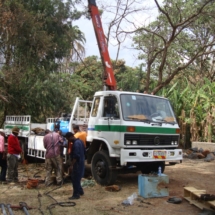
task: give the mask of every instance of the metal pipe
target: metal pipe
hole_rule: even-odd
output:
[[[25,207],[23,207],[23,209],[26,215],[30,215],[28,212],[27,208]]]
[[[30,215],[28,212],[27,208],[28,208],[27,204],[24,202],[19,202],[20,208],[21,206],[24,211],[26,215]]]
[[[6,205],[10,215],[14,215],[10,204],[8,204]]]
[[[1,206],[3,215],[7,215],[7,213],[5,209],[5,207],[3,203],[0,204]]]

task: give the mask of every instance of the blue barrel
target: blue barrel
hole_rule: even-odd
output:
[[[61,130],[63,135],[65,135],[68,131],[69,133],[69,121],[66,121],[60,120],[60,130]],[[51,124],[51,130],[54,131],[54,122],[52,126]]]
[[[68,131],[69,133],[69,121],[60,121],[60,130],[61,130],[63,135],[65,135]]]

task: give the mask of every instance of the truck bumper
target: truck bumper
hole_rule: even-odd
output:
[[[127,165],[128,161],[129,163],[144,162],[153,162],[157,161],[178,162],[182,161],[183,157],[182,156],[182,150],[180,149],[176,149],[160,150],[162,149],[156,150],[150,150],[132,149],[121,149],[121,153],[120,162],[121,166],[123,166]]]

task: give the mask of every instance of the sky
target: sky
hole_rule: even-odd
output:
[[[74,24],[78,26],[81,31],[85,34],[86,41],[85,48],[85,57],[93,55],[100,56],[99,50],[96,39],[93,27],[92,20],[89,20],[85,18],[82,18],[77,21]],[[137,7],[141,7],[145,8],[144,10],[132,16],[128,17],[129,21],[133,21],[136,25],[146,24],[154,20],[157,14],[157,10],[154,1],[150,1],[150,5],[146,0],[141,0],[142,3],[137,5]],[[143,62],[140,60],[138,60],[138,51],[133,49],[132,45],[132,41],[131,38],[126,38],[126,39],[123,44],[121,50],[119,54],[119,59],[121,59],[125,60],[127,66],[135,67],[141,64]],[[116,59],[117,52],[116,41],[112,38],[108,47],[109,51],[110,58],[112,59]],[[102,23],[105,34],[107,33],[107,23],[109,23],[113,16],[109,13],[104,13],[101,18]],[[129,31],[135,28],[132,25],[128,23],[122,23],[123,28]],[[109,4],[114,4],[115,0],[109,0]],[[97,4],[98,8],[102,7],[97,0]],[[85,7],[86,5],[87,7],[87,0],[86,1]]]

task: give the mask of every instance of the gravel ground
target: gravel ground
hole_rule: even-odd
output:
[[[19,183],[13,184],[1,184],[0,203],[15,205],[19,205],[19,202],[26,202],[31,207],[36,208],[29,210],[29,214],[37,215],[42,214],[66,215],[70,214],[79,215],[111,215],[116,214],[131,215],[180,215],[184,214],[189,215],[198,215],[201,211],[201,210],[184,199],[181,204],[172,204],[167,202],[168,198],[175,196],[183,198],[184,187],[187,186],[206,190],[206,193],[215,194],[215,161],[209,162],[204,162],[204,160],[194,160],[184,159],[182,164],[180,164],[173,166],[166,166],[165,174],[169,176],[169,186],[168,184],[169,193],[169,197],[151,198],[145,199],[142,197],[138,197],[133,203],[133,205],[127,206],[122,205],[122,201],[134,193],[138,193],[138,174],[133,174],[119,175],[118,179],[115,184],[120,186],[121,190],[118,192],[110,192],[105,190],[105,188],[97,184],[91,187],[84,188],[85,194],[79,199],[75,201],[76,205],[68,207],[62,207],[58,205],[54,207],[50,208],[50,205],[57,202],[69,202],[68,197],[72,196],[72,188],[71,183],[66,183],[61,187],[53,186],[46,188],[43,183],[45,172],[43,163],[37,164],[19,165]],[[35,177],[36,175],[40,182],[36,189],[26,189],[27,177],[31,178]],[[14,210],[14,215],[24,214],[24,212],[20,210]]]

